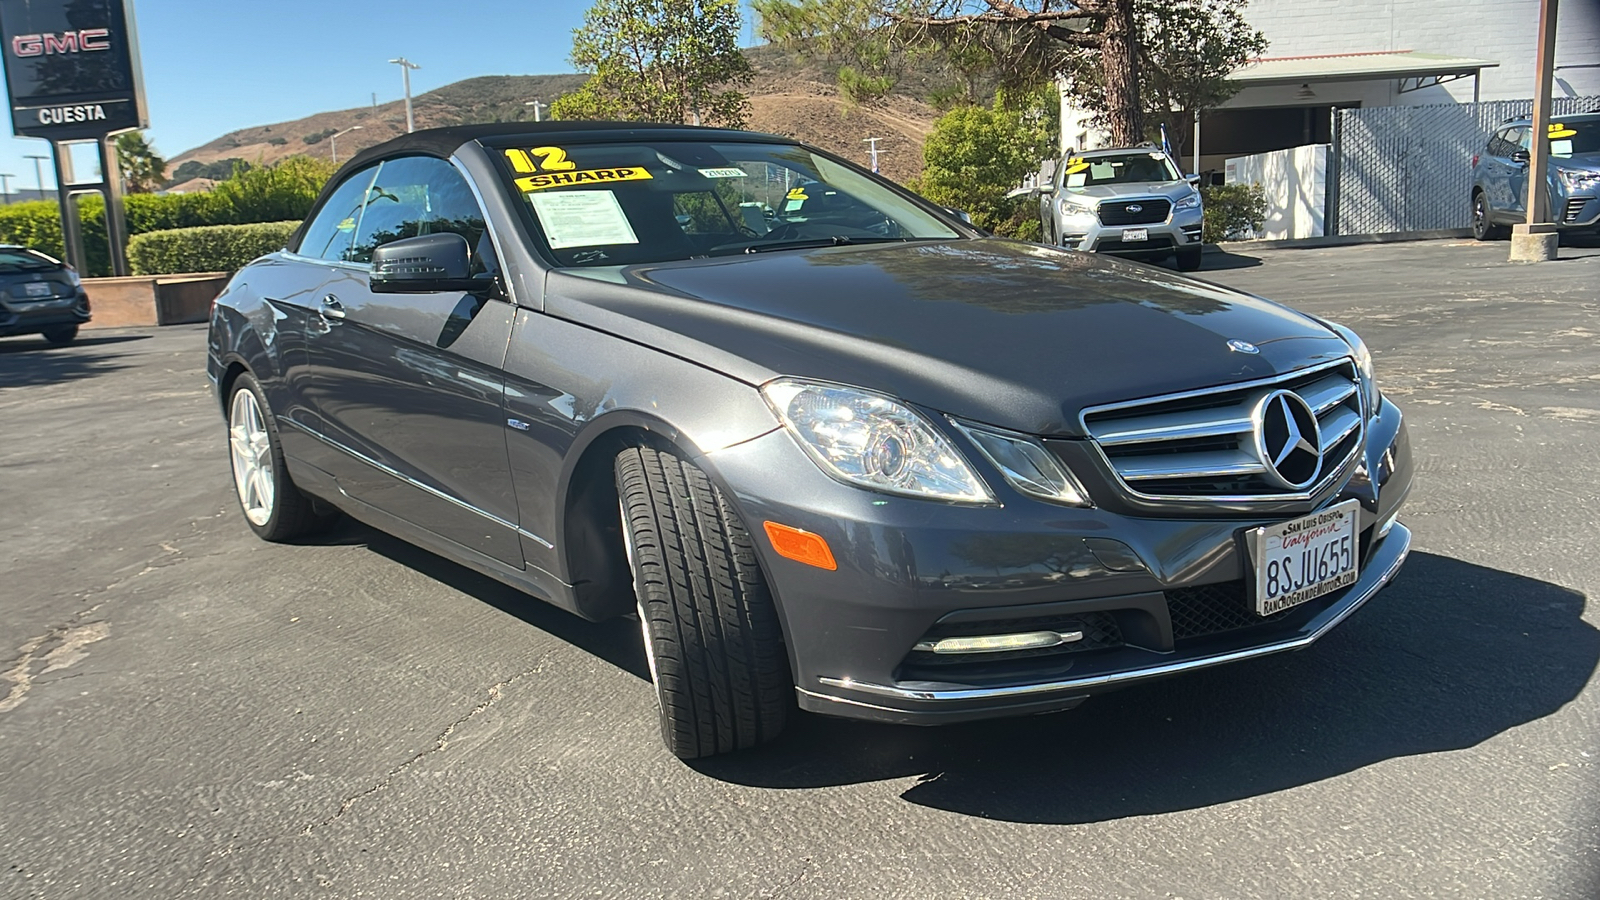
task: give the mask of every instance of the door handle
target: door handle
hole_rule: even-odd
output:
[[[323,298],[320,308],[321,315],[326,318],[343,320],[346,316],[346,312],[342,304],[335,295],[329,294]]]

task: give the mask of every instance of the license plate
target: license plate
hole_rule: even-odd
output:
[[[1354,583],[1358,577],[1358,537],[1359,501],[1351,500],[1297,519],[1254,529],[1248,533],[1256,566],[1255,609],[1258,615],[1268,616],[1304,603]]]
[[[25,296],[32,297],[48,297],[52,295],[53,291],[51,284],[47,282],[31,282],[23,284],[23,292]]]
[[[1122,240],[1125,242],[1142,242],[1148,240],[1148,228],[1129,228],[1122,231]]]

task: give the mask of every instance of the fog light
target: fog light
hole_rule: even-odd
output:
[[[914,646],[914,650],[939,654],[986,653],[1049,648],[1082,640],[1084,635],[1082,631],[1057,632],[1052,631],[1033,632],[986,636],[945,638],[935,641],[920,641]]]

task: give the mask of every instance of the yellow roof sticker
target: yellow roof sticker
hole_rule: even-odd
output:
[[[609,168],[579,171],[545,172],[515,179],[516,186],[525,193],[548,188],[567,187],[622,181],[641,180],[649,180],[653,178],[646,168],[623,166]]]

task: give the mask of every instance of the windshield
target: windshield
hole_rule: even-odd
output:
[[[1600,152],[1600,121],[1564,122],[1557,121],[1549,125],[1550,154],[1554,156],[1565,157],[1580,154]]]
[[[1067,161],[1064,186],[1071,188],[1113,184],[1168,182],[1180,180],[1181,176],[1164,154],[1157,152],[1146,154],[1126,154],[1106,156],[1080,156]]]
[[[858,171],[794,144],[663,141],[502,147],[496,149],[508,185],[528,210],[536,234],[562,266],[610,266],[762,252],[807,246],[958,238],[959,233],[909,198]]]
[[[12,272],[21,271],[44,271],[57,269],[61,266],[61,262],[36,251],[20,248],[0,248],[0,271]]]

